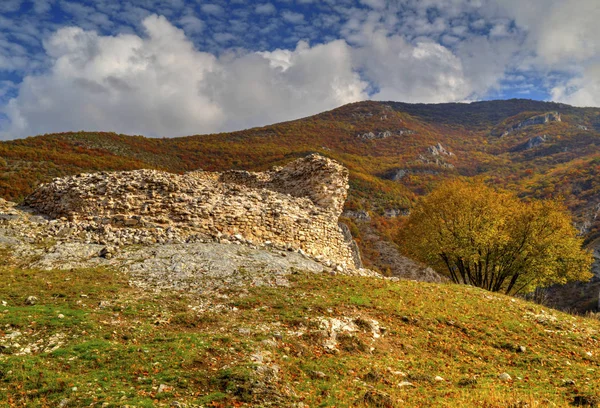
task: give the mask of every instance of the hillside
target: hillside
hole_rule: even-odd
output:
[[[442,179],[459,176],[480,176],[526,195],[547,196],[570,187],[567,199],[589,237],[593,238],[596,185],[593,177],[584,190],[574,191],[582,175],[591,177],[596,132],[582,129],[592,125],[594,112],[552,105],[536,112],[526,100],[465,105],[428,106],[373,103],[354,104],[306,119],[243,132],[176,139],[156,139],[97,133],[48,135],[2,144],[6,197],[26,197],[21,205],[0,199],[0,406],[81,406],[278,407],[351,406],[366,407],[437,406],[531,407],[540,406],[599,406],[600,324],[597,313],[578,318],[544,306],[467,286],[449,285],[433,271],[400,256],[393,239],[414,199]],[[576,284],[568,289],[584,311],[597,307],[596,292],[581,296],[595,286]],[[541,181],[562,175],[551,193],[537,189]],[[65,175],[33,190],[33,186],[53,175]],[[106,169],[125,170],[72,175],[67,174]],[[547,293],[548,298],[564,298],[565,291]],[[471,109],[463,115],[454,112],[466,106]],[[549,154],[527,156],[549,148]],[[580,133],[571,136],[573,122]],[[361,245],[362,260],[353,237]]]
[[[471,287],[301,272],[290,275],[287,286],[222,287],[206,293],[141,288],[128,282],[129,277],[106,269],[81,269],[46,271],[13,267],[5,254],[0,269],[0,401],[2,406],[138,406],[204,406],[221,407],[244,406],[307,407],[320,406],[396,407],[407,406],[484,407],[597,406],[600,393],[600,320],[575,317],[533,304]]]
[[[571,107],[567,105],[526,100],[510,100],[455,104],[408,104],[392,102],[363,102],[348,105],[304,119],[236,132],[211,135],[199,135],[173,139],[152,139],[108,133],[84,132],[47,135],[0,143],[0,197],[19,201],[38,184],[59,176],[100,170],[159,169],[180,173],[200,168],[211,171],[231,169],[263,170],[274,164],[282,164],[315,151],[337,160],[349,168],[351,187],[344,220],[350,227],[361,248],[366,265],[388,273],[396,273],[397,263],[379,243],[381,239],[391,242],[401,221],[400,215],[409,210],[416,197],[429,191],[437,181],[454,176],[483,177],[493,184],[513,189],[522,195],[544,198],[562,195],[575,215],[578,225],[591,241],[596,237],[599,226],[596,215],[600,201],[600,150],[598,143],[600,133],[600,109]]]

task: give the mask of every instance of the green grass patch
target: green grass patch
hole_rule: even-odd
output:
[[[286,406],[301,402],[311,407],[328,406],[400,407],[405,406],[495,407],[524,406],[568,406],[576,401],[591,402],[600,395],[600,320],[571,316],[523,301],[469,287],[299,273],[290,277],[291,288],[249,288],[245,294],[228,293],[226,297],[206,297],[184,293],[149,293],[128,285],[125,277],[111,270],[35,271],[4,267],[0,269],[0,299],[8,303],[0,308],[0,401],[7,406],[56,406],[66,399],[69,406],[168,406],[174,402],[220,407],[265,405]],[[351,325],[353,330],[337,332],[333,350],[325,346],[332,338],[328,328],[334,322]],[[28,295],[39,298],[34,305],[24,304]],[[373,336],[372,320],[378,321],[380,330]],[[513,380],[501,381],[498,376],[506,371]]]

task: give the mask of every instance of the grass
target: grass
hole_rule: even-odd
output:
[[[449,407],[480,406],[484,407],[593,406],[600,394],[600,320],[562,314],[535,304],[465,286],[425,284],[407,281],[394,282],[363,278],[298,273],[291,277],[292,288],[249,288],[242,292],[230,292],[207,298],[187,293],[149,292],[130,286],[123,275],[103,268],[62,271],[23,270],[7,266],[0,267],[0,300],[8,304],[0,307],[0,406],[31,407],[78,406],[170,406],[175,401],[192,406],[222,407],[239,406],[327,406],[398,407],[402,406]],[[337,349],[326,350],[322,320],[345,319],[356,327],[356,332],[339,332]],[[374,338],[370,319],[380,322],[379,338]],[[25,305],[25,299],[33,294],[39,300],[34,306]],[[497,377],[506,371],[513,381],[502,381]],[[7,341],[17,331],[20,335]]]

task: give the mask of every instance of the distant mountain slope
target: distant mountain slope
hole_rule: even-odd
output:
[[[375,228],[384,239],[391,240],[400,222],[396,215],[409,211],[416,197],[429,191],[439,180],[459,176],[486,178],[490,183],[515,190],[521,195],[544,198],[561,195],[575,214],[579,226],[592,240],[600,229],[597,217],[600,199],[600,109],[572,107],[568,105],[519,99],[504,101],[491,101],[466,104],[410,104],[395,102],[363,102],[346,105],[308,118],[235,132],[168,139],[156,139],[99,132],[81,132],[45,135],[0,143],[0,197],[19,201],[38,184],[54,177],[82,172],[144,168],[157,168],[179,173],[200,168],[211,170],[237,169],[262,170],[276,164],[281,164],[316,151],[341,162],[351,170],[351,188],[346,217],[366,256],[367,264],[385,270],[370,234],[361,234],[363,222]]]

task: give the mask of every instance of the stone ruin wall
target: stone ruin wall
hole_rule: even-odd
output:
[[[300,249],[314,257],[327,259],[350,268],[356,267],[350,244],[341,231],[338,221],[348,190],[348,171],[338,163],[318,155],[312,155],[295,161],[284,167],[261,173],[234,171],[215,173],[198,171],[180,175],[154,170],[85,174],[57,179],[40,187],[26,199],[25,204],[42,213],[57,219],[64,218],[73,223],[84,225],[85,230],[105,230],[107,226],[143,230],[175,230],[188,237],[200,234],[212,237],[242,237],[246,241],[256,244],[270,242],[276,246]]]
[[[265,189],[290,195],[294,197],[307,197],[316,205],[326,210],[334,211],[334,216],[340,217],[347,196],[348,184],[348,170],[341,165],[331,160],[323,160],[322,156],[314,154],[290,163],[284,167],[276,167],[269,171],[261,173],[242,171],[228,171],[221,174],[218,180],[224,183],[234,183],[257,189]]]

